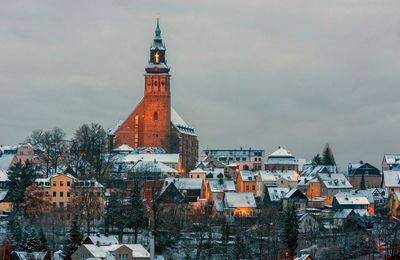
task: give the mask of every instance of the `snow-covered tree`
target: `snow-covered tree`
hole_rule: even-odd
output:
[[[26,231],[27,236],[26,239],[26,251],[31,252],[36,252],[41,251],[41,244],[40,237],[35,228],[32,228]]]
[[[14,211],[19,211],[21,203],[24,201],[25,191],[27,187],[33,183],[36,177],[34,170],[28,160],[25,164],[18,162],[13,166],[9,169],[8,176],[7,184],[9,189],[8,193],[10,197],[10,199],[13,203],[13,207]]]
[[[75,220],[74,220],[71,227],[69,231],[66,239],[64,243],[63,255],[65,260],[71,260],[71,256],[79,247],[82,244],[83,236],[80,230],[80,227]]]

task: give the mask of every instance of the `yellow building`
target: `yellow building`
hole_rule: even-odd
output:
[[[48,178],[38,178],[35,182],[38,187],[43,187],[45,192],[45,196],[49,198],[50,204],[55,208],[62,210],[68,210],[67,215],[67,220],[71,219],[70,218],[69,209],[74,208],[70,206],[80,206],[78,205],[72,205],[72,203],[78,204],[79,200],[83,195],[87,195],[86,197],[97,203],[91,203],[94,205],[99,205],[97,212],[95,219],[100,220],[103,207],[103,194],[104,186],[94,180],[79,180],[71,175],[67,174],[58,174]]]
[[[257,188],[257,182],[256,180],[257,176],[257,172],[249,171],[240,171],[238,175],[237,174],[236,185],[236,191],[239,192],[252,192],[255,198],[257,195],[257,191],[256,186]]]
[[[388,203],[387,205],[390,211],[389,210],[390,215],[397,217],[399,217],[400,215],[400,192],[392,192],[389,197]]]

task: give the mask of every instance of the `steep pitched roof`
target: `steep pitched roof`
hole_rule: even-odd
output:
[[[383,172],[383,176],[384,186],[387,187],[400,187],[400,171],[385,171]]]
[[[171,122],[175,127],[178,131],[182,132],[182,133],[191,135],[196,136],[196,134],[194,128],[191,127],[186,124],[186,123],[179,115],[172,106],[171,108]]]
[[[140,172],[144,170],[149,172],[156,173],[178,173],[178,171],[168,166],[161,162],[157,161],[138,161],[131,169],[132,172]]]
[[[320,173],[318,176],[323,183],[328,189],[331,188],[335,189],[342,188],[349,188],[349,189],[353,188],[349,181],[347,179],[343,174],[330,174]]]
[[[268,187],[266,192],[268,193],[269,199],[273,202],[277,202],[281,200],[281,199],[285,197],[285,195],[289,192],[290,188],[284,188],[272,187]]]
[[[167,178],[164,180],[169,182],[167,183],[169,183],[173,182],[174,184],[178,189],[179,190],[201,190],[203,186],[203,179],[201,178]]]
[[[281,147],[278,148],[278,149],[268,156],[268,158],[278,157],[285,158],[285,157],[288,158],[294,158],[294,157],[290,152],[285,149]]]

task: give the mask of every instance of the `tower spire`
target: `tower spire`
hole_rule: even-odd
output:
[[[159,25],[159,17],[157,17],[157,26],[155,32],[155,39],[161,39],[161,31]]]

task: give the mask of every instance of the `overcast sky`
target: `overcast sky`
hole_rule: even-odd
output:
[[[269,154],[279,146],[285,147],[297,157],[310,159],[329,142],[342,171],[346,169],[349,162],[363,160],[379,166],[384,153],[400,153],[400,1],[230,1],[133,1],[129,0],[63,1],[6,1],[0,0],[0,145],[20,142],[35,129],[49,129],[57,126],[65,130],[69,138],[82,123],[98,122],[106,128],[112,127],[119,119],[126,118],[144,96],[144,68],[148,61],[149,47],[154,35],[155,19],[159,15],[163,39],[166,45],[168,63],[171,67],[172,104],[187,123],[196,129],[201,148],[262,148]]]

